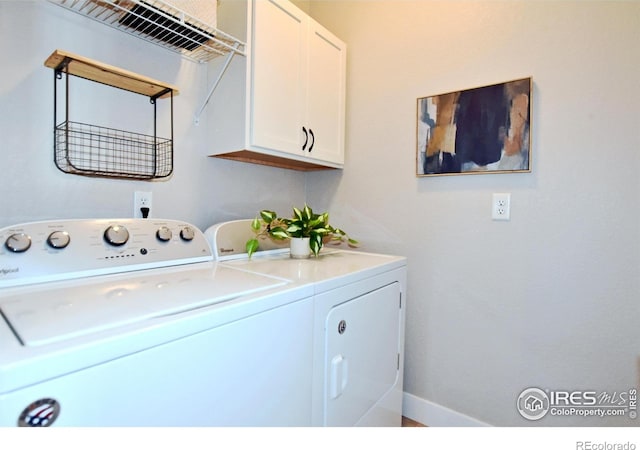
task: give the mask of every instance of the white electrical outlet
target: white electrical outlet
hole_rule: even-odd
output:
[[[495,220],[510,221],[510,193],[494,193],[492,200],[492,219]]]
[[[151,217],[152,197],[152,192],[144,191],[134,191],[134,203],[133,218],[142,218],[144,217],[142,208],[148,208],[148,213],[147,218]]]

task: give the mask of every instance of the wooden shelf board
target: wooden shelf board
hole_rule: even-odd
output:
[[[263,154],[245,150],[221,154],[211,155],[210,156],[219,158],[277,167],[288,169],[303,171],[336,170],[336,168],[312,163]]]
[[[177,87],[113,66],[106,64],[62,50],[56,50],[45,60],[45,66],[54,69],[59,68],[65,59],[69,58],[68,71],[69,74],[146,96],[153,97],[168,89],[172,90],[174,96],[178,95],[179,91]],[[165,98],[171,96],[170,91],[163,95],[159,98]]]

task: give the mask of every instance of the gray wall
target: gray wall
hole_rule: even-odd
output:
[[[640,116],[637,109],[640,102],[640,4],[635,2],[443,1],[312,1],[311,14],[348,43],[347,155],[345,172],[309,176],[310,203],[331,209],[334,218],[364,243],[365,249],[405,254],[409,260],[405,391],[413,396],[493,425],[531,425],[514,409],[518,393],[530,386],[553,390],[623,391],[639,385],[640,203]],[[529,174],[502,174],[415,178],[416,98],[532,76],[534,80],[532,129],[533,171]],[[491,221],[491,194],[510,191],[512,204],[510,222]],[[637,423],[623,419],[547,418],[536,425],[625,425]]]

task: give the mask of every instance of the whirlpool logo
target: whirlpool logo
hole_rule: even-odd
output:
[[[0,276],[5,276],[17,273],[20,271],[19,267],[15,267],[13,268],[0,268]]]
[[[18,427],[47,427],[53,424],[59,415],[61,409],[60,404],[57,400],[50,398],[42,398],[32,403],[25,408],[18,419]]]

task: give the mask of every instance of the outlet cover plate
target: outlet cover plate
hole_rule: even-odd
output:
[[[148,210],[151,211],[152,203],[152,192],[148,191],[134,191],[134,205],[133,218],[142,218],[143,216],[141,210],[142,206],[150,209]],[[150,212],[147,218],[152,216]]]
[[[492,219],[502,221],[510,221],[510,193],[494,193],[492,199]]]

